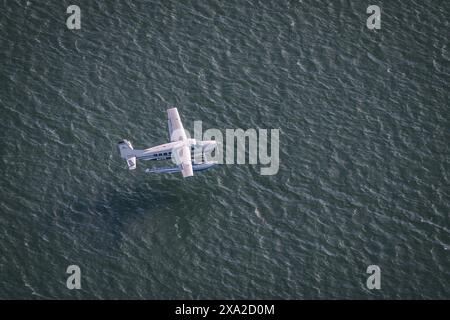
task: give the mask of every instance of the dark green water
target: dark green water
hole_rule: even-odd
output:
[[[210,298],[334,298],[450,298],[450,209],[449,94],[450,74],[449,1],[210,1],[4,1],[0,6],[0,109],[1,113],[0,298],[137,298],[141,299]],[[261,176],[258,165],[224,165],[184,181],[180,175],[148,175],[144,171],[149,165],[139,163],[137,171],[129,172],[117,154],[116,141],[127,137],[138,149],[167,142],[166,109],[173,105],[179,109],[185,128],[192,131],[194,120],[203,120],[203,128],[280,128],[280,169],[276,176]],[[66,268],[73,263],[82,268],[82,290],[66,289]],[[81,7],[81,30],[66,29],[66,7],[72,3]],[[381,267],[381,290],[366,289],[366,268],[373,263]],[[367,6],[376,3],[382,8],[380,31],[366,28]]]

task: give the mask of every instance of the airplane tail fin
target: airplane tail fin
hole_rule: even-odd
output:
[[[133,170],[136,169],[136,159],[133,147],[130,141],[126,140],[123,140],[118,143],[118,147],[120,154],[121,158],[126,159],[129,170]]]

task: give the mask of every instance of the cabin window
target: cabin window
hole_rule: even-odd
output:
[[[162,153],[159,153],[159,156],[162,156]]]
[[[162,154],[165,156],[167,156],[167,153]]]

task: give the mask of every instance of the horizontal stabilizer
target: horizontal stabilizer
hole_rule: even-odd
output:
[[[136,169],[136,157],[130,157],[128,158],[127,159],[127,163],[129,170],[133,170]]]
[[[123,140],[118,143],[118,147],[121,158],[126,159],[129,170],[133,170],[136,169],[136,158],[134,150],[132,144],[127,140]]]

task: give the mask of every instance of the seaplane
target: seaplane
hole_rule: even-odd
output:
[[[217,146],[217,142],[213,140],[201,141],[194,139],[187,138],[187,136],[181,121],[177,108],[171,108],[167,110],[168,120],[168,125],[170,142],[149,148],[145,149],[134,149],[130,141],[124,139],[118,143],[118,147],[121,158],[125,159],[129,170],[134,170],[137,166],[137,160],[152,161],[171,160],[178,166],[174,167],[163,167],[146,169],[146,173],[168,173],[181,172],[184,178],[194,176],[193,172],[205,170],[209,169],[217,165],[218,161],[207,161],[207,155],[212,153]]]

